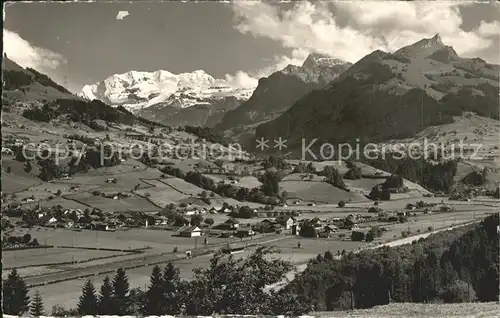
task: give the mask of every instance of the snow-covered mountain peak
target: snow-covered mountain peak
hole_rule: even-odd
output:
[[[115,106],[121,105],[133,111],[161,103],[165,103],[180,108],[184,108],[196,105],[209,104],[208,99],[219,99],[229,97],[233,97],[239,100],[245,100],[249,98],[254,88],[242,88],[236,87],[222,79],[216,79],[202,70],[177,74],[164,70],[159,70],[152,72],[131,70],[125,73],[113,75],[98,83],[84,86],[79,96],[89,99],[97,99]]]

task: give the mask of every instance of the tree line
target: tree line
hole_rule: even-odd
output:
[[[177,177],[206,190],[214,192],[224,197],[233,198],[240,201],[246,201],[274,205],[280,202],[279,193],[279,185],[280,177],[276,172],[268,171],[259,178],[263,185],[259,188],[254,188],[250,189],[225,183],[215,183],[213,179],[202,174],[196,171],[183,172],[181,169],[170,166],[165,166],[159,170],[166,174]]]
[[[85,282],[76,308],[66,309],[60,306],[54,306],[52,312],[53,316],[79,315],[210,315],[214,313],[225,314],[300,314],[309,310],[306,304],[292,295],[276,292],[266,293],[264,286],[280,281],[293,266],[287,261],[266,257],[272,253],[276,253],[276,249],[260,247],[247,258],[237,260],[229,255],[218,253],[212,258],[209,267],[194,269],[194,279],[189,281],[181,279],[179,269],[169,262],[163,269],[156,265],[152,270],[149,285],[146,290],[131,288],[125,270],[119,268],[112,279],[105,277],[98,293],[92,281]],[[43,303],[38,293],[30,306],[27,287],[14,269],[4,284],[4,313],[18,315],[30,313],[36,317],[44,314]]]
[[[449,160],[444,162],[436,163],[426,159],[411,159],[409,158],[399,159],[392,156],[386,156],[384,159],[380,158],[369,160],[367,160],[367,164],[381,170],[403,177],[403,178],[419,184],[425,188],[432,191],[441,191],[447,193],[451,191],[454,184],[453,180],[457,172],[458,160]]]
[[[499,253],[497,227],[500,217],[496,214],[484,219],[480,224],[438,233],[408,245],[392,248],[386,247],[361,252],[357,254],[349,253],[339,261],[320,255],[310,262],[306,270],[285,288],[296,297],[302,298],[316,310],[320,311],[343,310],[354,308],[367,308],[392,302],[441,302],[494,301],[498,299],[499,271],[498,259]]]

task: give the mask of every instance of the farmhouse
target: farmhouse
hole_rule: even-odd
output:
[[[42,219],[42,222],[46,224],[51,224],[57,222],[57,219],[54,217],[47,216]]]
[[[185,217],[186,216],[190,216],[194,215],[201,214],[200,210],[199,210],[195,208],[193,209],[189,209],[184,212]]]
[[[329,236],[334,233],[338,230],[338,227],[334,225],[330,224],[328,225],[326,225],[323,229],[323,230],[327,235],[328,236]]]
[[[133,218],[133,217],[130,213],[126,212],[122,212],[124,213],[120,213],[117,218],[123,222],[127,221],[131,221]]]
[[[251,227],[247,226],[237,228],[237,236],[242,237],[252,236],[256,234]]]
[[[212,207],[209,211],[210,214],[217,214],[219,210],[220,209],[218,209],[214,207]]]
[[[201,236],[201,230],[199,227],[195,226],[183,226],[176,232],[182,237],[194,237]]]
[[[288,216],[280,216],[276,218],[276,223],[281,224],[285,230],[289,230],[294,225],[296,221],[295,218]]]
[[[147,225],[165,225],[168,223],[168,219],[166,217],[157,215],[152,215],[154,216],[148,216],[147,219]]]
[[[91,229],[103,231],[108,231],[110,228],[109,224],[102,222],[92,222],[90,226],[91,228]]]
[[[300,224],[297,223],[297,224],[292,225],[291,230],[291,234],[294,235],[299,235],[300,233],[301,228]]]
[[[239,227],[239,223],[241,223],[236,219],[229,219],[223,223],[226,224],[233,228],[235,228],[235,229]]]
[[[40,219],[41,219],[47,215],[47,212],[38,212],[37,214],[37,218]]]

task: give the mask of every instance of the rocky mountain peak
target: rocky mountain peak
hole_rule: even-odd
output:
[[[303,64],[302,67],[307,68],[328,67],[332,67],[341,64],[345,64],[345,62],[339,59],[334,58],[330,56],[318,53],[311,53],[306,59]]]
[[[410,45],[404,47],[395,52],[395,54],[401,54],[406,56],[410,58],[423,57],[427,57],[439,50],[443,49],[445,46],[439,34],[435,34],[432,38],[425,38],[418,41]]]

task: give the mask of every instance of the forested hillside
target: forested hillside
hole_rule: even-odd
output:
[[[475,300],[483,302],[498,300],[499,272],[498,258],[499,254],[499,241],[497,231],[500,216],[496,214],[487,218],[479,224],[436,234],[414,244],[393,248],[384,248],[366,251],[356,254],[349,253],[341,260],[334,260],[327,254],[311,261],[307,269],[285,289],[295,297],[304,298],[318,311],[348,309],[352,307],[359,308],[368,308],[393,302],[463,302]]]

